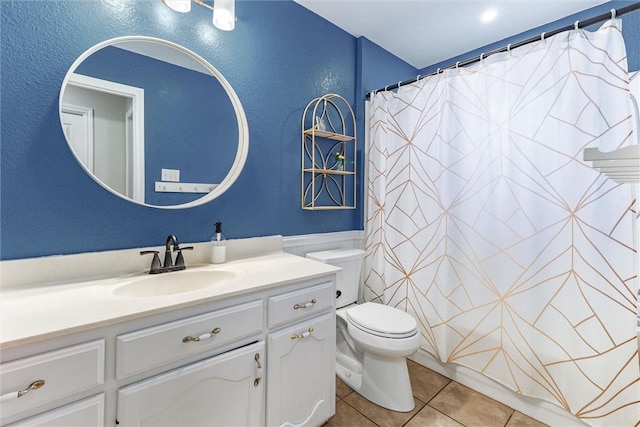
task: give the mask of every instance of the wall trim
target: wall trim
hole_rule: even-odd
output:
[[[351,231],[331,232],[327,233],[311,234],[288,236],[283,236],[283,245],[285,249],[289,247],[308,245],[322,243],[334,243],[350,241],[364,241],[365,233],[364,235],[364,230],[349,230]]]
[[[302,256],[309,252],[332,249],[341,249],[364,248],[365,231],[361,230],[349,230],[351,231],[332,232],[326,233],[286,236],[283,239],[283,247],[284,251],[297,255]]]

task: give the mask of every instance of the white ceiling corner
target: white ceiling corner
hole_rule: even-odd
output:
[[[586,0],[513,0],[491,1],[467,0],[295,0],[296,2],[356,37],[363,36],[418,69],[426,67],[546,24],[567,16],[601,4],[606,1]],[[491,23],[481,23],[480,16],[489,8],[496,8],[497,18]]]

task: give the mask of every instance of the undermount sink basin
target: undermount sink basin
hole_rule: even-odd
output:
[[[225,270],[184,270],[180,271],[150,275],[132,280],[115,288],[112,293],[117,296],[136,297],[150,297],[170,295],[200,290],[215,285],[232,280],[238,276],[237,272]]]

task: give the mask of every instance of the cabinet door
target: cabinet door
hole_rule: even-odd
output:
[[[264,380],[262,379],[264,358],[264,341],[254,344],[171,371],[123,388],[118,391],[117,418],[120,426],[252,426],[264,424]]]
[[[268,338],[267,389],[268,400],[267,413],[267,426],[298,425],[313,426],[320,425],[335,413],[335,314],[331,312],[324,315],[301,322],[282,330],[269,334]]]

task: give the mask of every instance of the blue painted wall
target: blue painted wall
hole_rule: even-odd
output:
[[[416,68],[405,62],[364,37],[359,37],[357,41],[357,58],[356,101],[355,110],[358,135],[365,135],[365,109],[366,93],[397,81],[407,80],[416,76],[418,72]],[[358,179],[359,190],[364,188],[365,179],[364,174],[359,174]],[[358,206],[364,206],[364,191],[359,191]],[[361,144],[360,161],[364,156],[364,144]],[[360,228],[364,229],[364,215],[361,219]]]
[[[355,92],[356,52],[355,38],[291,1],[239,1],[236,5],[237,23],[234,32],[221,32],[211,25],[211,11],[196,5],[188,15],[173,12],[157,0],[67,1],[2,1],[0,5],[2,72],[1,77],[0,256],[2,260],[57,254],[67,254],[163,244],[166,234],[174,233],[184,242],[208,241],[215,221],[222,221],[226,237],[233,238],[277,234],[290,235],[358,229],[361,225],[361,209],[312,213],[300,209],[300,122],[303,109],[312,98],[329,92],[341,94],[353,105]],[[249,122],[250,148],[245,169],[232,188],[219,198],[203,206],[179,210],[164,210],[136,205],[109,193],[88,177],[76,162],[67,146],[58,118],[58,94],[65,73],[76,58],[91,46],[108,39],[126,35],[139,35],[159,37],[185,46],[213,64],[231,83],[243,104]]]
[[[226,236],[234,238],[275,234],[290,235],[358,229],[363,228],[362,191],[358,191],[358,210],[314,212],[300,210],[300,121],[303,108],[310,99],[329,92],[343,95],[357,111],[358,135],[363,136],[364,93],[415,76],[418,71],[364,38],[357,39],[291,1],[237,1],[236,8],[238,21],[234,32],[217,31],[211,24],[211,12],[198,6],[184,16],[168,9],[158,0],[64,1],[0,1],[1,85],[0,134],[0,260],[159,245],[167,234],[174,233],[184,242],[208,241],[215,221],[223,221]],[[160,37],[185,46],[211,62],[231,83],[243,104],[249,122],[250,148],[245,170],[231,189],[219,198],[203,206],[182,210],[163,210],[131,204],[106,191],[85,174],[68,149],[58,119],[58,92],[67,69],[83,51],[104,40],[127,35],[140,35]],[[630,69],[640,69],[640,14],[636,13],[622,17]],[[424,73],[544,31],[543,27],[419,71]],[[615,1],[549,25],[551,29],[630,3]],[[359,145],[358,161],[362,163],[362,138]]]
[[[359,56],[357,65],[359,78],[356,84],[358,96],[358,103],[355,108],[359,111],[364,107],[365,95],[368,91],[377,89],[385,86],[416,77],[419,74],[416,68],[401,60],[379,46],[364,37],[358,38],[358,48]]]
[[[186,203],[203,196],[200,194],[155,192],[155,182],[161,180],[161,168],[181,170],[180,182],[205,183],[220,183],[231,168],[236,155],[238,134],[235,112],[228,96],[219,81],[209,75],[114,47],[106,47],[94,53],[80,64],[75,73],[143,89],[145,104],[144,124],[145,130],[145,203],[164,206]]]

